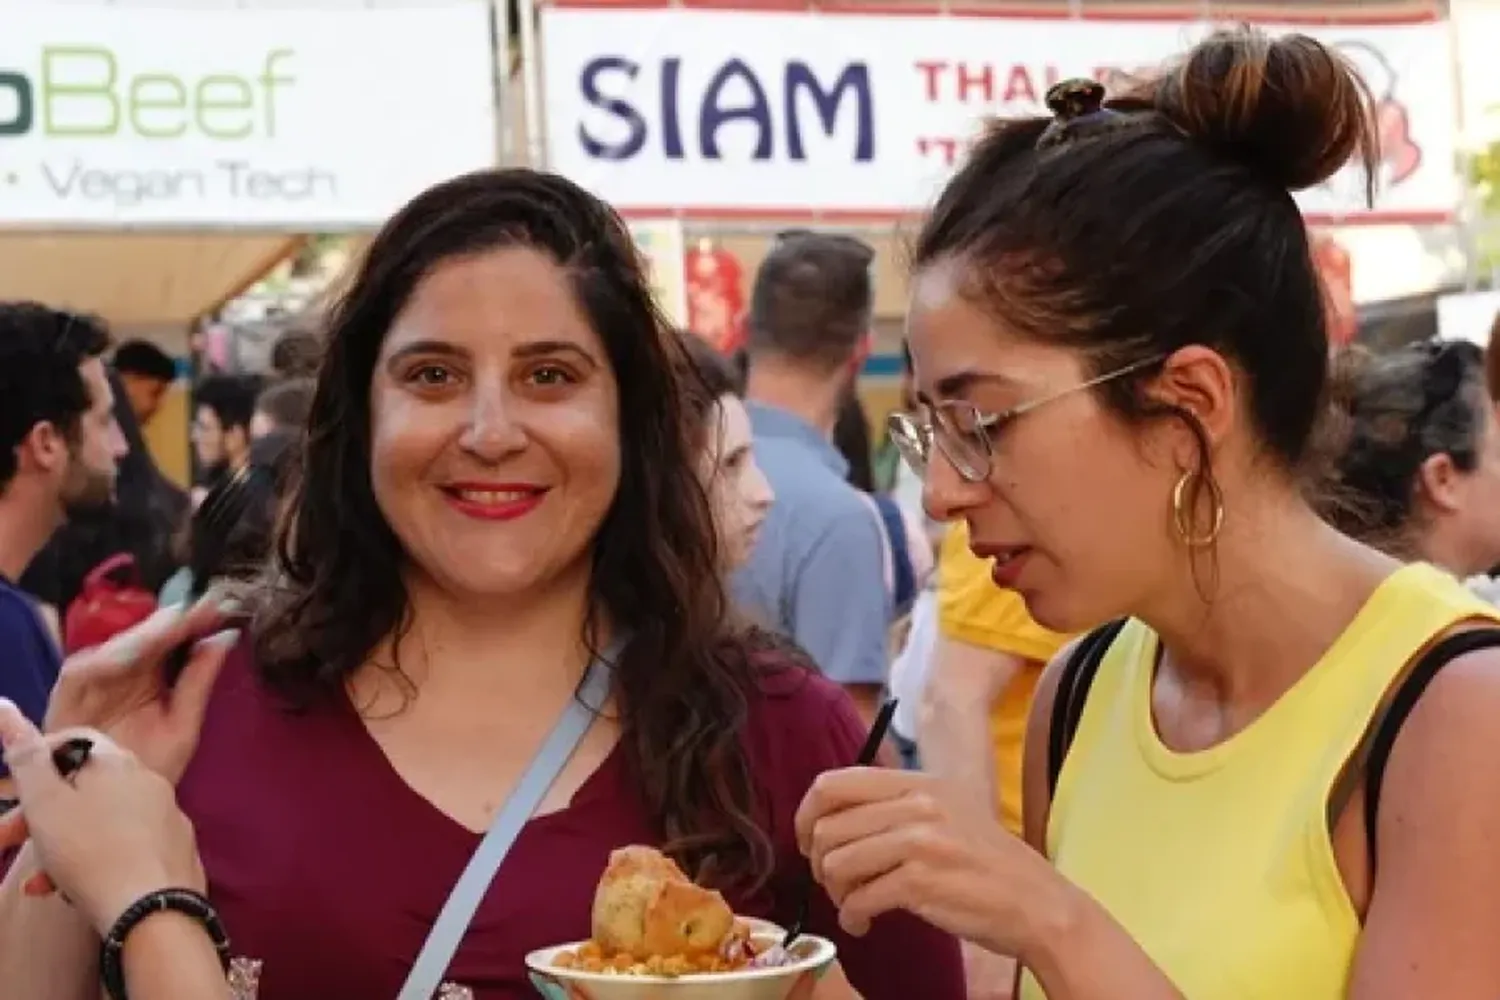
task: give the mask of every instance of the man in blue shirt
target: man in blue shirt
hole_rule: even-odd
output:
[[[61,661],[56,641],[40,617],[35,601],[13,584],[70,513],[97,509],[112,503],[117,462],[126,452],[126,443],[115,417],[113,394],[102,358],[110,340],[106,328],[98,320],[28,302],[0,302],[0,696],[15,702],[27,716],[40,725]]]
[[[889,610],[881,529],[865,496],[846,482],[847,463],[830,441],[842,399],[857,373],[872,326],[871,248],[850,237],[801,231],[781,235],[756,275],[748,316],[747,390],[756,458],[777,496],[747,565],[733,578],[734,595],[742,610],[791,636],[831,679],[843,684],[868,720],[874,716],[887,675]]]

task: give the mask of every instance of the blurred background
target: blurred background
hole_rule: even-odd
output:
[[[850,232],[874,246],[877,296],[874,341],[859,390],[874,423],[894,404],[905,296],[904,242],[936,186],[985,116],[1035,112],[1050,81],[1090,73],[1111,83],[1164,59],[1212,22],[1251,19],[1332,39],[1363,71],[1378,101],[1384,147],[1380,189],[1371,208],[1347,178],[1304,197],[1339,339],[1388,346],[1439,333],[1486,342],[1500,298],[1500,1],[1331,0],[1299,3],[873,0],[659,3],[444,0],[31,0],[6,12],[0,45],[0,296],[33,298],[101,314],[121,339],[149,339],[175,359],[178,376],[144,430],[161,471],[184,486],[192,481],[193,384],[209,373],[262,373],[278,336],[311,329],[346,264],[390,212],[431,181],[493,163],[547,165],[587,184],[627,216],[672,319],[731,351],[739,340],[750,280],[776,233],[801,226]]]

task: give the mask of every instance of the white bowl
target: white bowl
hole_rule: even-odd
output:
[[[798,960],[788,965],[731,972],[694,974],[677,977],[663,977],[598,973],[558,967],[553,963],[558,953],[574,950],[587,942],[575,942],[534,951],[525,958],[534,985],[546,1000],[736,1000],[784,1000],[803,976],[820,974],[830,966],[836,956],[836,946],[824,938],[803,934],[790,948]],[[765,945],[779,942],[781,933],[764,933],[757,927],[752,939]]]

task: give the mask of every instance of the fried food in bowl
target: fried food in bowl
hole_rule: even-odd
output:
[[[540,950],[526,957],[534,985],[550,1000],[650,1000],[670,993],[672,1000],[783,1000],[800,978],[824,970],[836,956],[832,943],[810,935],[799,938],[789,950],[781,948],[782,930],[764,921],[737,918],[719,893],[694,884],[673,861],[652,848],[635,846],[615,850],[595,892],[591,939]]]
[[[692,959],[714,954],[734,929],[734,914],[719,893],[695,885],[673,861],[652,848],[632,846],[615,850],[598,884],[592,912],[592,938],[606,953],[646,960],[662,956],[681,956]]]

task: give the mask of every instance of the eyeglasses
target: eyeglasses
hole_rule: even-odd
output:
[[[994,445],[1000,431],[1015,419],[1048,403],[1075,393],[1103,385],[1161,362],[1166,354],[1139,361],[1037,399],[1023,403],[998,413],[985,413],[970,403],[956,400],[922,404],[924,419],[916,419],[905,413],[892,414],[888,422],[890,436],[904,460],[919,475],[925,479],[934,448],[950,463],[963,479],[971,483],[984,482],[993,472]]]

